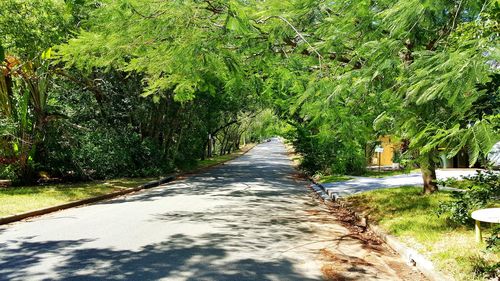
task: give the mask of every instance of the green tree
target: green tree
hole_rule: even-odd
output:
[[[0,3],[0,57],[2,61],[0,65],[0,95],[1,109],[0,122],[15,125],[10,127],[11,131],[2,131],[3,141],[9,143],[10,147],[3,145],[4,149],[3,153],[8,157],[15,157],[21,174],[27,177],[30,172],[30,160],[33,164],[33,158],[41,158],[46,124],[55,116],[48,105],[48,90],[51,86],[52,73],[49,69],[48,59],[51,53],[50,47],[63,41],[68,36],[69,26],[66,7],[64,1],[44,1],[40,0],[30,1],[7,0]]]
[[[443,1],[433,2],[411,1],[338,1],[331,3],[305,1],[289,1],[297,7],[289,20],[302,36],[294,48],[301,56],[318,57],[322,62],[315,68],[309,63],[309,69],[317,69],[309,76],[311,81],[299,95],[291,113],[301,124],[311,119],[320,124],[326,122],[327,133],[321,136],[319,126],[312,130],[312,136],[317,135],[322,141],[333,135],[333,139],[344,142],[343,136],[349,139],[349,132],[357,132],[347,124],[356,124],[356,129],[365,128],[367,134],[357,133],[353,136],[362,146],[371,132],[366,126],[369,120],[374,121],[375,127],[409,140],[411,144],[408,154],[417,155],[417,163],[422,169],[424,181],[424,194],[436,191],[435,172],[438,149],[445,149],[446,156],[451,157],[464,148],[469,151],[472,166],[481,155],[486,154],[498,137],[494,122],[498,122],[494,114],[471,114],[477,102],[486,96],[497,94],[497,89],[486,91],[482,85],[490,85],[498,70],[498,1]],[[338,114],[345,110],[347,118],[332,126],[333,120],[325,116]],[[296,109],[313,105],[316,101],[318,109],[305,112]],[[356,110],[349,111],[349,101],[353,102],[352,109],[359,109],[366,118],[357,118]],[[301,141],[307,147],[315,147],[310,136]],[[346,130],[336,135],[335,130],[348,126]],[[355,122],[355,118],[366,122]],[[341,154],[334,150],[334,154]]]

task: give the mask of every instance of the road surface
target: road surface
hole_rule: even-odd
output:
[[[353,179],[346,181],[342,181],[322,184],[324,187],[326,192],[334,194],[336,198],[339,197],[343,197],[357,193],[378,189],[392,188],[404,186],[423,186],[423,180],[421,172],[413,172],[409,174],[404,174],[379,178],[369,177],[353,177]],[[460,179],[464,177],[477,175],[477,169],[441,169],[436,171],[437,179],[440,180],[444,180],[450,178]],[[440,187],[440,189],[451,190],[457,190],[449,187]]]
[[[153,189],[97,204],[62,211],[26,221],[0,227],[0,280],[297,280],[309,280],[353,278],[348,280],[415,280],[419,275],[408,268],[393,254],[381,245],[373,247],[352,235],[347,229],[336,223],[306,188],[307,183],[296,177],[283,144],[276,139],[271,142],[259,145],[244,156],[211,170]]]

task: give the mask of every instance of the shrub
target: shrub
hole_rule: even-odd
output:
[[[489,238],[486,239],[486,250],[496,253],[500,252],[500,226],[496,225],[493,229],[492,234]]]
[[[471,270],[474,276],[477,277],[486,279],[491,280],[499,280],[497,279],[500,275],[500,264],[496,263],[491,263],[482,257],[478,255],[474,256],[469,257],[471,265]]]
[[[402,154],[400,150],[395,150],[393,154],[392,161],[394,163],[401,163],[401,162],[403,158]]]
[[[472,222],[470,216],[471,212],[477,209],[486,207],[495,201],[500,197],[500,175],[492,172],[483,172],[479,171],[477,175],[465,178],[468,183],[464,188],[464,192],[453,192],[452,196],[454,200],[443,203],[439,206],[438,215],[448,215],[451,221],[458,224],[468,224]]]
[[[0,179],[6,179],[15,181],[17,178],[17,166],[14,164],[8,164],[4,165],[0,165]]]

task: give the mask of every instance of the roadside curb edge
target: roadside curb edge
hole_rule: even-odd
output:
[[[191,171],[183,172],[179,173],[178,175],[179,177],[183,176],[187,176],[200,173],[203,172],[207,170],[209,170],[218,166],[226,164],[226,163],[237,159],[245,155],[261,143],[255,143],[257,144],[253,144],[248,150],[241,152],[243,153],[233,158],[217,163],[201,168],[198,168]]]
[[[3,225],[19,221],[26,219],[51,213],[62,210],[90,204],[135,192],[160,186],[161,185],[173,181],[181,176],[187,176],[198,173],[211,168],[221,165],[238,158],[246,154],[259,144],[256,144],[236,157],[220,163],[213,164],[213,165],[192,171],[168,175],[158,180],[148,182],[137,187],[130,188],[99,196],[84,199],[63,204],[40,209],[10,216],[0,218],[0,225]]]
[[[2,225],[10,223],[37,216],[39,216],[58,211],[71,208],[89,204],[94,203],[108,199],[111,199],[123,195],[135,192],[146,189],[153,188],[172,181],[176,179],[178,175],[172,174],[157,180],[146,183],[136,187],[118,191],[111,193],[89,198],[84,199],[63,204],[49,207],[27,212],[5,217],[0,218],[0,225]]]
[[[360,221],[365,223],[368,229],[372,231],[377,237],[384,241],[387,245],[401,256],[406,263],[417,268],[425,277],[432,281],[453,281],[453,278],[436,270],[433,262],[415,250],[405,245],[395,237],[386,233],[386,232],[379,227],[368,223],[368,218],[356,212],[354,212],[355,217]],[[320,188],[323,195],[320,195],[326,205],[340,198],[333,192],[328,193],[324,186],[321,184],[308,177],[311,182],[310,188],[317,192],[316,189]],[[327,199],[323,198],[327,195]],[[343,204],[340,205],[344,207]]]

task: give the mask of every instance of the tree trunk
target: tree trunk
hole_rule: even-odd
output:
[[[213,143],[212,136],[210,133],[208,136],[208,155],[207,153],[208,158],[211,158],[213,154]]]
[[[223,135],[222,143],[221,141],[219,155],[224,155],[225,151],[225,150],[227,135],[225,132]]]
[[[426,194],[431,194],[439,190],[438,189],[438,188],[436,180],[436,165],[433,158],[433,153],[429,153],[425,155],[422,155],[423,158],[421,162],[421,170],[424,184],[423,189],[423,193]]]

